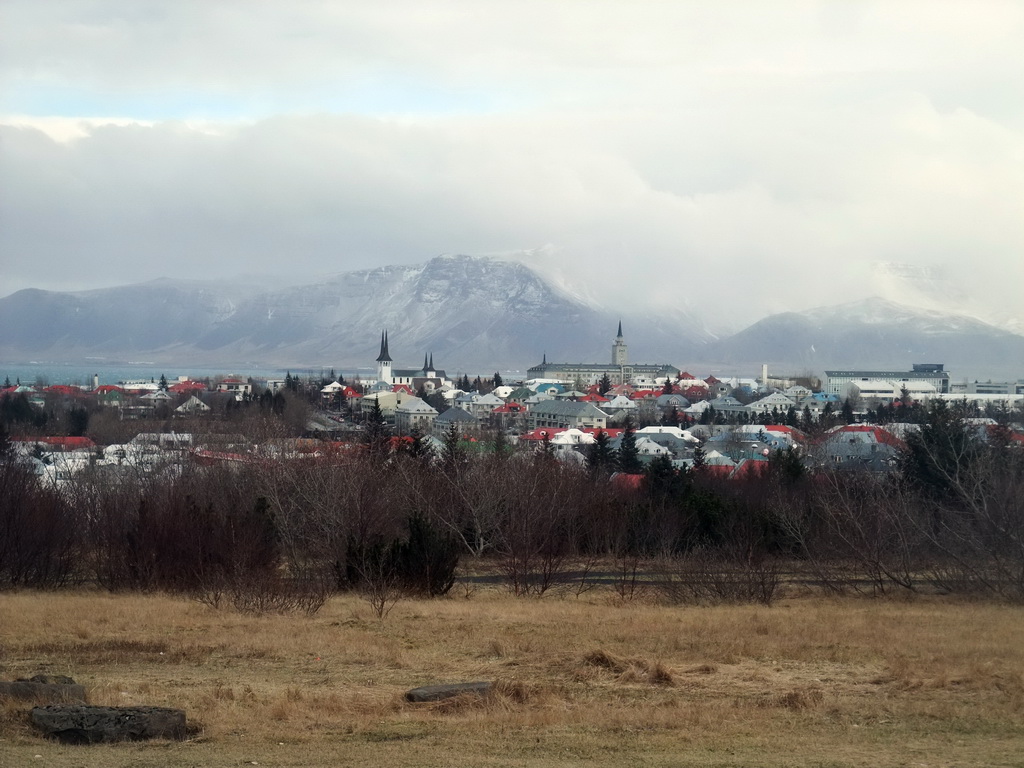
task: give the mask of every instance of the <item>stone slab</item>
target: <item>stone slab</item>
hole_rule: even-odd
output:
[[[430,685],[412,689],[406,692],[405,697],[407,701],[419,703],[438,701],[456,696],[468,694],[482,696],[489,694],[491,683],[481,681],[459,683]]]
[[[112,707],[77,705],[52,705],[32,708],[31,719],[34,725],[48,737],[71,744],[105,743],[157,739],[183,740],[186,736],[186,719],[184,711],[170,708],[144,706],[124,707]]]

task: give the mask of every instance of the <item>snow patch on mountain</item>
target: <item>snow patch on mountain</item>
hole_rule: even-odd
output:
[[[971,318],[1019,334],[1024,333],[1024,323],[1015,312],[1007,312],[978,297],[971,295],[964,282],[953,279],[945,269],[939,266],[885,261],[874,262],[871,277],[871,286],[874,294],[895,303],[929,311],[942,313],[946,316],[956,315]]]

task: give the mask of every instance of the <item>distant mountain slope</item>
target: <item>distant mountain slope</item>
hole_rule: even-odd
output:
[[[707,347],[710,358],[732,364],[753,364],[763,362],[820,370],[829,367],[893,367],[907,370],[912,362],[938,362],[962,370],[993,367],[998,364],[1024,365],[1024,336],[1020,336],[965,316],[908,307],[878,297],[860,301],[799,312],[776,314],[763,319],[734,335]]]
[[[24,358],[66,359],[94,355],[143,355],[149,360],[189,361],[217,364],[250,360],[279,365],[368,366],[375,359],[381,329],[388,328],[397,367],[420,365],[425,352],[434,352],[436,365],[464,370],[524,367],[538,362],[545,352],[550,360],[603,361],[610,358],[610,345],[618,319],[623,319],[633,359],[667,363],[691,350],[693,343],[711,338],[693,318],[684,315],[650,318],[639,314],[611,312],[588,305],[553,286],[523,264],[512,261],[470,256],[441,256],[417,266],[392,266],[335,275],[314,284],[267,291],[227,284],[163,280],[96,291],[61,293],[26,290],[0,300],[0,356],[9,360]]]
[[[6,355],[47,352],[61,354],[84,351],[125,353],[158,350],[177,345],[188,345],[208,327],[229,317],[240,303],[257,291],[250,285],[223,282],[159,279],[145,283],[71,293],[24,289],[0,300],[0,350]]]

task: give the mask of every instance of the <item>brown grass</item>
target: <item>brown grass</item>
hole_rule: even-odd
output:
[[[684,765],[740,766],[1020,765],[1024,745],[1024,611],[1014,607],[930,599],[897,602],[801,597],[769,607],[738,606],[670,608],[618,601],[595,590],[578,599],[517,599],[496,590],[479,589],[469,598],[400,602],[382,624],[358,598],[334,598],[315,616],[248,616],[169,597],[77,592],[0,594],[0,680],[43,673],[69,675],[88,686],[93,703],[174,705],[185,709],[194,729],[189,742],[73,748],[44,742],[31,730],[22,705],[0,706],[0,766],[46,766],[337,765]],[[495,680],[490,696],[462,696],[426,706],[406,703],[401,695],[409,688],[434,682]]]

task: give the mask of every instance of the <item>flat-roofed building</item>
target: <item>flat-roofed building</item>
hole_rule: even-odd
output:
[[[825,370],[824,392],[846,397],[851,383],[857,383],[882,381],[887,382],[898,390],[902,384],[917,382],[931,384],[937,393],[948,393],[950,389],[949,373],[944,370],[943,364],[913,364],[912,371],[847,370]]]

